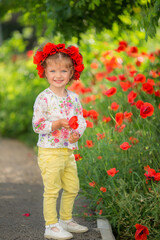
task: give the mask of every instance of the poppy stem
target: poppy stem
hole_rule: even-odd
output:
[[[157,191],[156,190],[154,185],[155,185],[153,181],[153,179],[151,179],[151,183],[153,191],[154,191],[155,195],[159,202],[159,196]]]
[[[156,129],[156,132],[157,130],[159,134],[160,132],[160,131],[155,124],[152,124],[147,118],[146,120],[148,124],[149,124]]]

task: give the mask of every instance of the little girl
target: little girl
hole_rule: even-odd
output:
[[[74,93],[66,89],[66,86],[70,81],[79,79],[80,75],[84,68],[82,61],[82,57],[77,47],[71,46],[65,49],[65,44],[60,44],[56,45],[48,42],[45,46],[38,49],[34,57],[34,62],[37,66],[38,74],[41,78],[47,78],[49,85],[49,87],[39,94],[34,104],[33,125],[34,131],[39,134],[38,144],[38,163],[41,171],[44,187],[44,195],[43,208],[45,223],[46,224],[44,237],[51,239],[71,239],[73,236],[71,232],[79,233],[88,231],[87,227],[80,225],[72,219],[72,211],[75,198],[79,190],[79,181],[77,173],[77,168],[73,152],[74,149],[78,149],[78,141],[85,131],[86,123],[83,117],[82,108],[78,96]],[[60,218],[58,222],[57,216],[56,205],[58,194],[61,188],[63,190],[60,207]]]

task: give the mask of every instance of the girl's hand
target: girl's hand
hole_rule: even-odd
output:
[[[64,127],[66,129],[71,130],[69,123],[67,119],[60,119],[59,121],[60,127]]]
[[[79,140],[80,136],[78,133],[74,132],[73,134],[72,132],[68,140],[71,144],[77,142]]]

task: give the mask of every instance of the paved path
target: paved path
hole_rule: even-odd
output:
[[[43,186],[39,168],[38,168],[36,156],[33,150],[27,147],[23,144],[15,140],[5,139],[0,139],[0,240],[43,240],[44,228],[44,222],[42,212],[42,202]],[[84,218],[76,217],[75,220],[89,227],[89,232],[82,234],[74,234],[73,240],[100,240],[101,236],[97,229],[96,221],[86,221]],[[81,200],[77,200],[75,206],[74,212],[81,207]],[[26,213],[30,213],[29,218],[22,215]]]

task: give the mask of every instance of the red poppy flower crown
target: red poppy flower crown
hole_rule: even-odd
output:
[[[79,52],[79,50],[78,48],[74,46],[70,46],[67,48],[65,48],[65,44],[60,44],[56,45],[52,43],[48,43],[43,47],[43,51],[37,51],[34,57],[33,58],[33,63],[37,65],[38,74],[40,78],[44,78],[45,76],[44,72],[44,68],[42,65],[42,64],[47,58],[48,57],[57,53],[60,52],[67,54],[72,59],[74,67],[75,72],[74,73],[74,77],[73,75],[74,80],[78,80],[82,71],[84,70],[83,60],[82,56]]]

